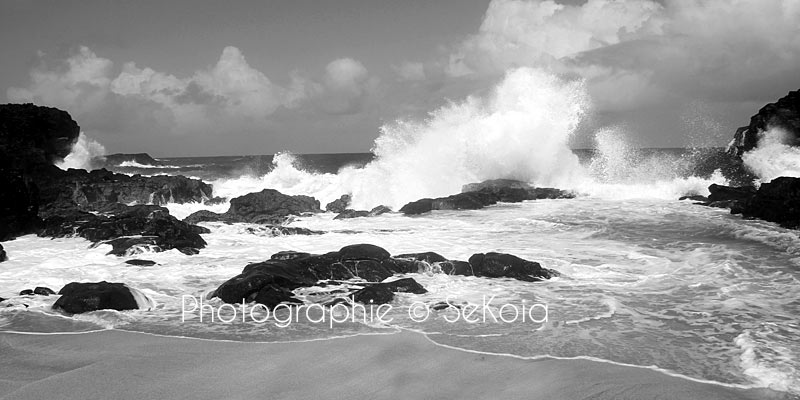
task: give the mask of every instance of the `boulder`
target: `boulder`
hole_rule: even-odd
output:
[[[19,295],[21,296],[30,295],[38,295],[45,296],[54,295],[57,293],[51,289],[47,287],[37,287],[33,289],[27,289],[20,291]]]
[[[312,213],[321,212],[319,201],[310,196],[291,196],[285,195],[273,189],[265,189],[260,192],[252,193],[232,199],[230,207],[226,214],[240,222],[259,223],[265,221],[271,221],[276,217],[285,217],[291,215],[300,215],[304,213]]]
[[[372,217],[380,215],[387,213],[392,212],[392,210],[389,206],[379,205],[370,210],[367,216]]]
[[[58,294],[62,296],[52,305],[53,309],[62,310],[67,313],[76,314],[105,309],[110,309],[120,311],[138,309],[139,305],[135,297],[128,286],[122,283],[111,283],[103,281],[95,283],[82,283],[72,282],[63,287]]]
[[[329,203],[325,207],[326,212],[338,213],[342,213],[348,208],[351,203],[351,196],[348,194],[343,194],[340,198]]]
[[[504,277],[517,279],[517,280],[533,282],[551,278],[558,275],[558,272],[541,267],[539,263],[526,260],[520,258],[509,254],[491,252],[486,254],[480,253],[472,255],[469,259],[469,263],[475,276],[480,276],[494,278]]]
[[[0,246],[0,262],[3,262],[8,260],[7,254],[2,245],[1,243]]]
[[[770,128],[780,128],[787,132],[787,144],[793,146],[800,145],[800,90],[790,92],[784,97],[773,103],[767,104],[751,117],[749,125],[737,129],[733,140],[729,145],[727,150],[731,154],[738,156],[757,147],[760,133]]]
[[[471,183],[462,186],[462,193],[478,191],[487,189],[490,190],[495,190],[511,188],[518,189],[529,189],[533,187],[529,184],[521,181],[509,179],[492,179],[477,183]]]
[[[447,259],[441,255],[437,253],[433,252],[425,252],[421,253],[410,253],[402,254],[394,256],[394,258],[408,259],[412,259],[416,261],[422,261],[426,263],[431,264],[447,261]]]
[[[390,303],[394,298],[394,294],[389,287],[382,285],[375,285],[363,288],[353,293],[351,297],[353,301],[364,304],[383,304]]]
[[[708,202],[727,201],[745,201],[752,197],[757,192],[754,186],[733,187],[713,184],[708,187],[710,194],[708,197]]]
[[[355,260],[367,260],[382,261],[390,258],[390,253],[381,247],[370,244],[356,244],[346,246],[340,249],[339,252],[340,261]]]

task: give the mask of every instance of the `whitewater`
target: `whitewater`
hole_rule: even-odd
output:
[[[271,187],[283,193],[315,196],[323,205],[350,193],[353,208],[367,210],[383,204],[396,210],[409,201],[458,193],[464,184],[502,178],[574,191],[576,199],[531,201],[470,211],[437,211],[413,218],[394,213],[374,217],[335,221],[333,212],[297,217],[288,224],[326,232],[315,236],[278,235],[261,225],[201,223],[212,232],[203,236],[209,245],[197,255],[187,256],[175,251],[153,253],[145,248],[121,258],[106,255],[111,246],[92,247],[81,238],[44,239],[29,235],[3,244],[12,257],[0,272],[0,288],[61,287],[70,281],[126,281],[153,304],[149,309],[125,312],[99,311],[67,318],[49,309],[54,299],[37,296],[23,299],[26,305],[0,309],[0,330],[31,332],[75,332],[109,328],[220,340],[273,341],[320,339],[363,333],[380,333],[400,328],[423,332],[439,344],[473,351],[531,357],[585,358],[658,369],[692,379],[742,387],[767,387],[794,395],[800,394],[799,297],[800,240],[796,232],[762,221],[744,220],[725,211],[677,200],[684,195],[707,195],[710,183],[727,184],[720,171],[695,177],[693,167],[706,153],[701,149],[665,149],[644,151],[631,145],[633,133],[615,126],[596,131],[593,151],[573,151],[569,144],[592,108],[582,81],[564,79],[534,68],[513,69],[487,96],[474,96],[443,106],[421,121],[402,120],[383,126],[369,156],[325,157],[280,153],[272,157],[204,157],[159,159],[160,165],[120,165],[116,170],[126,173],[181,174],[201,178],[214,185],[214,195],[229,198]],[[465,260],[477,252],[497,251],[513,254],[563,273],[561,277],[542,283],[444,275],[433,265],[422,273],[408,274],[429,290],[424,295],[398,294],[392,325],[345,323],[333,330],[313,324],[295,324],[285,329],[267,324],[181,322],[182,295],[204,297],[251,262],[259,262],[284,249],[322,254],[353,243],[373,243],[395,254],[433,250],[448,258]],[[447,323],[448,310],[423,322],[412,321],[401,310],[416,301],[479,303],[486,293],[496,296],[498,303],[547,303],[550,317],[544,325]],[[780,132],[769,131],[759,148],[743,157],[763,181],[798,170],[800,156],[781,143]],[[84,167],[105,150],[83,134],[62,167]],[[180,219],[201,208],[224,213],[229,203],[212,204],[168,204],[169,211]],[[335,286],[298,289],[299,297],[316,303],[336,296]],[[141,257],[158,263],[152,267],[130,266],[124,260]]]

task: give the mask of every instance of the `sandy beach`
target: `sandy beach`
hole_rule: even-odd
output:
[[[36,335],[0,333],[0,393],[3,399],[122,399],[167,398],[178,399],[327,398],[331,399],[376,398],[633,399],[742,399],[779,398],[765,390],[739,390],[672,377],[655,371],[588,361],[562,360],[531,361],[501,356],[477,354],[437,346],[422,335],[408,332],[293,343],[241,343],[165,337],[111,330],[81,334]]]

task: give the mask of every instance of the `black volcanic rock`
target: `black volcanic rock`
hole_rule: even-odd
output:
[[[125,263],[129,265],[140,266],[153,266],[157,264],[156,262],[151,260],[136,259],[132,259],[130,260],[126,260]]]
[[[123,256],[132,246],[143,245],[151,246],[154,251],[176,249],[186,254],[195,254],[207,244],[199,234],[208,233],[207,229],[183,222],[170,215],[167,209],[158,206],[148,205],[127,206],[120,204],[113,205],[112,213],[105,215],[74,210],[58,215],[53,215],[45,219],[38,236],[57,237],[79,236],[96,243],[104,242],[112,245],[113,249],[109,254]]]
[[[158,166],[163,164],[160,161],[156,160],[146,153],[139,153],[129,154],[117,153],[113,154],[104,156],[105,161],[105,165],[112,166],[118,166],[125,162],[134,162],[143,165],[147,165]]]
[[[0,245],[0,262],[3,262],[8,260],[8,258],[6,252],[1,244]]]
[[[27,289],[23,290],[18,294],[22,296],[25,295],[38,295],[45,296],[54,295],[57,293],[51,289],[47,287],[37,287],[33,289]]]
[[[796,229],[800,228],[800,178],[784,177],[779,177],[768,183],[763,183],[755,194],[750,198],[745,201],[742,210],[743,216],[749,218],[757,218],[768,221],[777,223],[785,228]]]
[[[340,249],[338,253],[341,261],[352,260],[367,260],[382,261],[390,258],[390,253],[381,247],[370,244],[356,244],[346,246]]]
[[[80,128],[67,112],[48,107],[42,107],[31,104],[5,104],[0,106],[0,169],[20,169],[24,170],[37,165],[50,165],[61,160],[69,154],[80,133]]]
[[[312,213],[321,212],[319,201],[309,196],[293,196],[285,195],[273,189],[265,189],[260,192],[252,193],[232,199],[230,207],[226,214],[237,218],[242,222],[258,223],[265,220],[271,220],[275,217],[285,217],[291,215],[300,215],[304,213]]]
[[[512,255],[501,253],[490,252],[485,254],[481,253],[475,254],[469,258],[469,262],[475,275],[494,278],[506,277],[524,281],[528,281],[532,282],[550,278],[559,275],[555,271],[544,268],[537,262],[528,261]]]
[[[349,206],[351,203],[351,196],[348,194],[343,194],[340,198],[329,203],[325,207],[326,212],[340,213],[344,212]]]
[[[272,308],[281,303],[298,303],[292,291],[300,287],[323,286],[344,281],[350,286],[363,286],[350,295],[355,301],[367,304],[382,304],[392,301],[396,292],[420,294],[428,292],[423,286],[411,278],[404,278],[389,282],[381,282],[394,275],[420,272],[418,265],[424,261],[439,265],[444,273],[460,275],[491,277],[504,277],[533,282],[558,276],[558,272],[543,268],[537,263],[521,259],[512,255],[498,253],[476,254],[470,258],[470,262],[447,260],[439,254],[431,252],[405,254],[392,258],[385,249],[369,244],[344,246],[341,250],[320,255],[312,255],[304,252],[284,251],[273,254],[270,260],[246,265],[240,274],[221,284],[211,295],[229,303],[251,302],[255,301]],[[325,305],[332,305],[344,300],[340,298]]]
[[[353,301],[364,304],[383,304],[390,303],[394,298],[394,294],[390,288],[384,285],[373,285],[361,289],[355,292],[351,296]]]
[[[39,211],[39,191],[33,180],[18,170],[0,170],[0,241],[5,241],[26,234],[34,232],[40,224]]]
[[[128,286],[122,283],[111,283],[103,281],[95,283],[82,283],[72,282],[63,287],[59,292],[61,296],[53,305],[53,309],[60,310],[72,314],[76,314],[104,309],[111,309],[120,311],[138,309],[139,307],[131,291]]]
[[[744,201],[752,197],[756,192],[755,187],[751,186],[735,187],[713,184],[708,187],[710,194],[708,197],[708,202],[724,201],[728,201],[732,200],[737,201]]]
[[[748,126],[738,128],[728,149],[731,154],[738,156],[757,147],[760,133],[772,127],[783,129],[788,133],[787,144],[793,146],[800,145],[800,90],[791,92],[786,96],[773,103],[768,104],[761,108],[756,115],[752,116]]]
[[[344,219],[348,219],[361,217],[365,217],[369,216],[369,212],[361,210],[345,209],[334,217],[335,220]]]
[[[407,215],[420,214],[434,210],[445,210],[480,209],[501,202],[515,203],[529,200],[574,198],[573,193],[557,189],[547,188],[534,188],[523,182],[508,180],[491,180],[486,182],[465,185],[464,189],[478,189],[473,191],[468,191],[445,197],[431,199],[427,198],[406,204],[399,211]]]

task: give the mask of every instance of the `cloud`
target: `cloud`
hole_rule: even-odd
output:
[[[410,62],[406,61],[398,66],[393,66],[393,70],[398,76],[401,81],[423,81],[427,78],[424,67],[423,63],[419,62]]]
[[[339,115],[353,114],[362,110],[366,100],[375,90],[379,82],[376,77],[370,77],[367,68],[360,62],[350,58],[342,58],[331,61],[326,67],[322,85],[324,89],[318,96],[318,103],[321,109],[330,114]]]
[[[551,1],[495,0],[489,6],[480,29],[453,49],[448,56],[446,69],[451,77],[496,76],[515,66],[536,66],[585,78],[599,111],[624,111],[661,102],[678,102],[682,98],[703,98],[714,101],[755,101],[774,96],[775,90],[790,83],[799,84],[796,65],[800,65],[800,5],[794,0],[759,1],[753,0],[668,0],[662,3],[645,0],[590,0],[581,5],[563,5]]]
[[[274,83],[263,73],[250,65],[240,50],[232,46],[225,47],[216,63],[208,67],[197,70],[189,76],[180,77],[129,62],[116,69],[112,61],[97,55],[87,47],[81,46],[65,59],[52,59],[45,54],[40,54],[40,63],[30,71],[30,83],[27,87],[7,89],[7,97],[14,102],[31,102],[58,107],[69,111],[85,130],[103,142],[126,142],[134,139],[123,136],[151,137],[156,143],[166,133],[205,139],[230,133],[252,136],[268,130],[275,125],[276,113],[306,107],[305,113],[320,110],[325,115],[349,115],[359,112],[377,85],[377,79],[370,76],[362,62],[349,58],[336,59],[327,65],[324,75],[317,78],[307,77],[297,70],[290,72],[288,83],[284,86]]]

